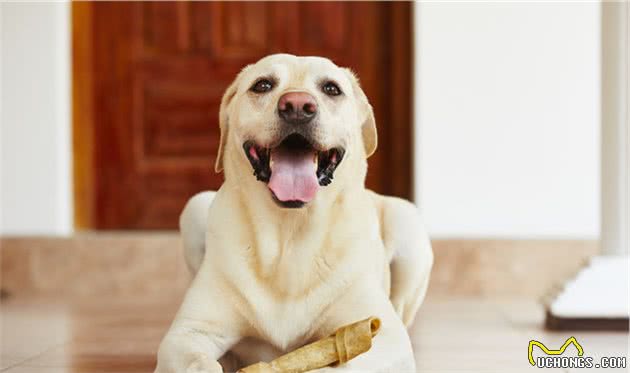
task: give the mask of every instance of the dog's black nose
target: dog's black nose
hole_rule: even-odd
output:
[[[287,122],[293,124],[305,124],[310,122],[315,116],[317,112],[317,105],[313,96],[305,92],[290,92],[281,96],[278,102],[278,110],[279,116]]]

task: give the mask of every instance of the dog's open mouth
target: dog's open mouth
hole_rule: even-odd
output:
[[[254,170],[254,174],[258,180],[267,183],[275,201],[284,207],[300,207],[314,199],[319,187],[328,185],[332,182],[334,171],[341,162],[346,151],[342,148],[333,148],[325,150],[316,149],[305,137],[299,134],[290,134],[278,146],[271,148],[262,147],[251,141],[246,141],[243,145],[244,151]]]

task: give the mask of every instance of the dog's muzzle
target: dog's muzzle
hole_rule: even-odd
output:
[[[320,186],[327,186],[332,182],[335,170],[341,162],[345,153],[344,149],[340,147],[321,150],[317,149],[307,138],[300,134],[294,133],[284,138],[278,146],[269,148],[260,146],[253,141],[247,141],[242,145],[248,159],[253,168],[255,177],[260,181],[266,183],[271,192],[273,198],[280,206],[290,208],[301,207],[313,200]]]

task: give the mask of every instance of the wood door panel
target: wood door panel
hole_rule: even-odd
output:
[[[76,102],[91,103],[75,108],[75,134],[91,134],[85,138],[92,145],[77,147],[92,153],[76,155],[91,161],[77,160],[75,174],[77,190],[91,189],[87,196],[76,196],[77,209],[88,209],[76,214],[84,219],[78,222],[79,226],[108,229],[176,228],[178,215],[187,199],[197,191],[219,188],[223,176],[213,172],[219,138],[218,112],[222,94],[242,67],[272,53],[285,52],[301,55],[322,55],[357,72],[374,109],[379,129],[379,150],[370,160],[367,185],[376,191],[408,197],[411,189],[411,167],[400,158],[410,155],[411,73],[399,70],[410,69],[411,39],[408,35],[401,46],[395,43],[394,31],[410,33],[410,3],[323,2],[95,2],[73,5],[73,26],[82,30],[73,30],[75,47],[92,49],[75,53],[74,70],[89,72],[89,85],[80,80],[74,83],[74,97],[90,97]],[[406,169],[397,169],[392,161],[402,162]],[[396,96],[391,94],[391,89],[398,89]]]
[[[141,101],[134,106],[134,110],[141,111],[138,115],[140,122],[133,125],[141,132],[143,149],[141,153],[150,160],[157,160],[170,157],[205,157],[209,154],[215,154],[218,149],[219,132],[218,127],[218,119],[215,114],[219,111],[222,92],[208,82],[183,78],[176,81],[170,78],[165,80],[156,77],[143,79],[138,84],[141,91]]]
[[[297,41],[299,45],[300,52],[307,55],[315,55],[325,49],[328,54],[341,57],[348,53],[352,48],[352,44],[349,42],[350,34],[349,30],[353,29],[355,19],[349,15],[351,4],[340,2],[327,2],[323,3],[317,2],[300,2],[296,4],[296,18],[300,15],[309,15],[300,18],[300,22],[296,25],[299,29]],[[321,21],[326,19],[326,23]]]
[[[164,52],[189,52],[192,43],[191,36],[191,15],[189,3],[185,2],[142,2],[139,6],[141,14],[137,21],[142,22],[142,33],[141,38],[144,49],[152,49]]]
[[[267,50],[268,46],[272,45],[273,35],[270,35],[270,25],[264,20],[273,12],[270,8],[274,7],[274,4],[258,2],[248,3],[232,3],[208,2],[211,27],[204,27],[210,34],[213,55],[222,58],[246,58],[256,54],[262,54]]]

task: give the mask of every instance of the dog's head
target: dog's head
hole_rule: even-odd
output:
[[[375,151],[377,144],[377,134],[372,109],[355,76],[350,70],[338,67],[328,59],[317,57],[299,57],[283,53],[266,57],[243,69],[225,93],[221,103],[220,116],[221,138],[215,168],[218,173],[225,167],[230,168],[227,177],[236,172],[246,173],[260,181],[259,185],[269,190],[270,196],[282,207],[301,207],[315,199],[320,190],[332,183],[341,184],[348,182],[350,178],[362,178],[353,182],[364,182],[366,164],[365,159]]]

